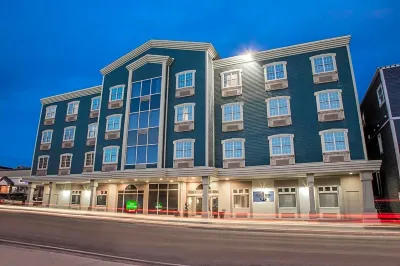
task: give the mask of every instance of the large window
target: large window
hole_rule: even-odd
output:
[[[125,85],[120,85],[116,86],[110,88],[109,102],[119,101],[123,100],[124,86]]]
[[[269,98],[266,100],[267,104],[267,111],[268,117],[283,116],[290,115],[290,97],[288,96],[283,96],[279,97]]]
[[[245,157],[244,148],[244,139],[230,139],[222,141],[223,147],[223,158],[226,159],[242,159]]]
[[[331,129],[333,130],[328,130],[322,131],[320,132],[323,150],[323,152],[331,152],[344,151],[348,151],[347,129]]]
[[[88,129],[87,138],[90,139],[92,138],[96,138],[97,132],[97,123],[93,123],[88,125]]]
[[[106,132],[113,131],[119,131],[121,126],[121,119],[122,115],[118,114],[116,115],[112,115],[107,117],[107,123]]]
[[[296,206],[296,188],[294,187],[286,187],[282,188],[278,188],[278,204],[279,208],[295,208]]]
[[[47,170],[48,166],[49,158],[49,156],[45,155],[43,156],[39,156],[38,159],[38,163],[37,170]]]
[[[313,71],[314,74],[318,74],[323,73],[336,71],[336,67],[335,54],[324,54],[322,55],[314,56],[310,58],[312,63]]]
[[[195,104],[193,103],[186,103],[184,104],[183,104],[175,106],[175,123],[190,121],[194,121],[194,108]]]
[[[382,85],[380,85],[377,90],[377,95],[379,106],[380,108],[383,104],[384,102],[385,104],[385,98],[383,89]]]
[[[242,70],[232,70],[225,72],[221,73],[222,83],[222,88],[228,88],[232,87],[241,86],[242,84],[242,78],[241,76]]]
[[[98,96],[99,97],[95,97],[91,99],[91,111],[96,111],[100,109],[100,97]]]
[[[250,197],[249,190],[250,189],[233,189],[233,196],[234,208],[249,208]]]
[[[266,81],[271,81],[275,80],[286,79],[287,78],[286,69],[286,62],[276,62],[274,63],[268,64],[264,66],[265,76]]]
[[[319,204],[320,208],[338,208],[339,206],[338,187],[336,186],[325,186],[323,187],[318,187],[319,200]]]
[[[98,206],[107,206],[107,191],[97,191],[96,204]]]
[[[94,152],[88,152],[86,153],[85,154],[85,158],[84,167],[93,167],[94,163]]]
[[[128,134],[126,157],[126,165],[149,164],[157,164],[158,160],[158,149],[159,135],[160,115],[161,93],[161,77],[153,78],[132,83],[132,97],[130,101],[130,108]]]
[[[103,157],[103,164],[114,164],[118,163],[118,160],[119,146],[110,146],[104,148]]]
[[[53,130],[46,130],[42,132],[42,137],[41,144],[46,144],[51,143],[52,139],[52,136]]]
[[[79,205],[81,202],[81,191],[75,190],[73,192],[72,190],[71,197],[71,205]]]
[[[67,110],[67,115],[74,115],[78,114],[79,105],[79,101],[75,101],[68,103]]]
[[[290,134],[283,134],[281,135],[277,135],[268,137],[269,141],[270,149],[270,155],[273,156],[294,155],[293,140],[294,135]]]
[[[341,90],[335,90],[337,89],[333,90],[328,90],[317,92],[315,94],[317,98],[317,103],[318,111],[332,110],[336,110],[343,109],[341,94]]]
[[[230,122],[239,121],[243,121],[243,103],[241,102],[238,102],[234,103],[226,104],[222,106],[223,118],[223,122]]]
[[[174,141],[174,159],[190,159],[194,158],[194,144],[195,140],[193,139],[182,139],[184,140],[180,140]]]
[[[57,106],[55,105],[51,106],[50,106],[46,108],[45,120],[46,119],[51,119],[55,118]]]
[[[63,154],[61,155],[60,156],[60,164],[59,168],[62,169],[67,169],[71,168],[72,158],[72,154]]]
[[[64,129],[63,141],[74,141],[75,135],[75,128],[76,130],[75,126],[71,126],[73,127],[68,127]]]
[[[169,183],[171,184],[149,184],[148,210],[149,214],[168,215],[174,215],[177,210],[178,212],[178,184]]]
[[[177,81],[177,89],[180,89],[190,87],[194,87],[195,85],[195,70],[191,70],[182,72],[176,74]]]

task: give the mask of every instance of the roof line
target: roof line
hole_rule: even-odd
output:
[[[78,97],[90,95],[100,93],[101,91],[102,85],[98,85],[96,86],[90,87],[70,92],[56,95],[44,98],[40,100],[42,104],[47,104],[66,100],[73,99]]]

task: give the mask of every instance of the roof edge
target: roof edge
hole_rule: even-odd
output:
[[[95,86],[78,90],[53,96],[47,97],[40,100],[43,105],[62,101],[66,100],[73,99],[84,96],[96,94],[101,92],[102,85],[99,85]]]

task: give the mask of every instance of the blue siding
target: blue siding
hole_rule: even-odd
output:
[[[393,117],[399,117],[400,115],[400,66],[397,67],[384,69],[383,68],[383,72],[385,80],[387,90],[390,103],[391,112]]]
[[[319,131],[334,128],[348,128],[348,133],[351,159],[364,159],[362,140],[358,117],[356,101],[349,62],[346,47],[338,48],[263,61],[235,65],[221,69],[217,69],[214,73],[215,101],[215,114],[216,136],[215,140],[216,154],[216,167],[222,167],[222,140],[232,138],[245,138],[246,166],[265,165],[270,164],[268,136],[283,133],[294,134],[294,144],[296,163],[322,162],[322,151]],[[324,122],[318,122],[315,92],[325,89],[341,89],[342,93],[345,117],[344,121]],[[267,122],[267,113],[265,99],[267,98],[282,95],[291,96],[292,126],[269,128]],[[313,78],[311,64],[309,57],[324,53],[336,53],[336,59],[339,76],[339,81],[317,85],[313,83]],[[287,60],[287,72],[289,85],[287,89],[265,92],[263,65],[268,63]],[[222,133],[222,113],[221,104],[244,101],[244,131]],[[221,82],[220,73],[231,69],[243,69],[243,95],[234,97],[221,97]]]

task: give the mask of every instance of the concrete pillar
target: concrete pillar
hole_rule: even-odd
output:
[[[47,203],[47,207],[50,207],[52,198],[53,182],[50,182],[49,185],[49,193]]]
[[[309,199],[310,205],[309,218],[311,219],[315,219],[316,217],[316,208],[315,199],[314,180],[314,174],[307,174],[307,184],[309,192]]]
[[[209,188],[208,190],[209,184],[209,178],[208,176],[204,176],[205,177],[202,177],[203,192],[202,201],[202,217],[204,218],[208,218],[209,216],[208,211],[209,213]]]
[[[360,178],[362,185],[362,211],[363,215],[368,215],[368,218],[376,218],[377,212],[375,207],[374,200],[372,185],[373,175],[372,177],[372,172],[361,172],[360,174]]]
[[[91,191],[90,198],[89,206],[88,210],[95,210],[97,196],[97,192],[98,182],[94,181],[95,180],[90,180],[90,193]]]
[[[36,186],[36,185],[31,182],[28,183],[27,192],[27,198],[25,204],[27,206],[33,206],[33,198],[34,190]]]

